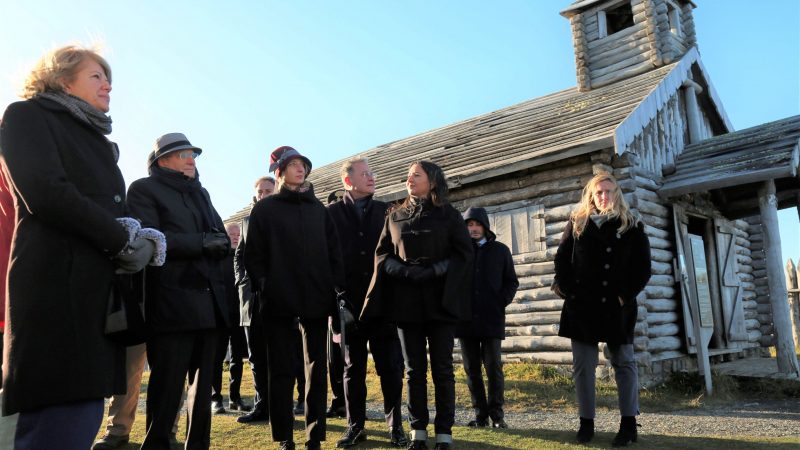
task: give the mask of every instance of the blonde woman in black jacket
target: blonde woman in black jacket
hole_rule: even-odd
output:
[[[637,364],[634,358],[633,333],[637,315],[636,296],[642,291],[650,277],[650,248],[643,224],[631,213],[615,178],[607,173],[599,173],[591,179],[584,189],[581,202],[573,213],[563,234],[555,260],[555,276],[553,290],[564,299],[560,325],[559,336],[571,338],[573,357],[573,372],[580,415],[580,428],[575,439],[582,444],[590,441],[594,434],[595,394],[595,371],[598,361],[597,343],[605,342],[610,353],[618,390],[621,419],[620,429],[613,441],[613,446],[624,446],[637,440],[636,416],[639,412]]]
[[[448,190],[443,170],[431,162],[419,161],[410,166],[406,183],[408,198],[388,213],[375,255],[375,269],[362,314],[362,320],[382,317],[397,323],[406,368],[409,410],[409,420],[412,430],[410,449],[426,449],[427,431],[429,416],[427,401],[427,345],[435,391],[436,414],[434,424],[436,436],[436,449],[449,449],[452,442],[451,428],[454,422],[455,399],[453,361],[454,334],[456,323],[468,316],[473,252],[470,238],[461,215],[447,201]]]

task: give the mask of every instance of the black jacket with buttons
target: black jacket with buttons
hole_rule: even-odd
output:
[[[483,338],[488,337],[500,339],[505,339],[505,309],[512,301],[519,285],[511,253],[506,245],[497,241],[492,235],[482,246],[472,243],[475,249],[473,290],[471,307],[472,317],[470,321],[460,323],[456,331],[456,336],[464,338]]]
[[[643,290],[651,275],[650,252],[649,242],[641,222],[621,235],[616,233],[621,221],[617,219],[607,221],[599,229],[590,218],[580,238],[576,239],[572,233],[573,225],[571,220],[564,231],[555,259],[555,282],[566,297],[562,308],[559,335],[587,343],[606,342],[612,344],[632,344],[634,327],[637,319],[637,307],[636,296]]]

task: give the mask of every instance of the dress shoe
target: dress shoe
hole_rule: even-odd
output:
[[[177,438],[177,437],[176,433],[170,433],[169,440],[170,445],[178,445],[180,444]]]
[[[279,450],[295,450],[295,445],[293,441],[289,440],[290,441],[284,441],[280,442]]]
[[[620,427],[618,432],[612,442],[612,447],[622,447],[626,446],[630,443],[636,442],[638,433],[637,428],[638,424],[637,424],[635,416],[623,416],[621,419]]]
[[[254,410],[235,419],[240,423],[266,422],[268,422],[269,418],[266,412],[262,410]]]
[[[492,427],[498,429],[504,429],[508,428],[508,426],[504,420],[505,419],[498,419],[497,421],[493,420]]]
[[[400,427],[391,429],[390,432],[390,442],[393,446],[404,447],[408,445],[408,439],[405,432],[401,425]]]
[[[580,420],[580,426],[578,431],[576,435],[576,442],[582,444],[587,443],[591,441],[594,435],[594,420],[581,417]]]
[[[345,431],[341,438],[337,441],[336,446],[338,448],[348,448],[356,445],[360,442],[364,441],[367,437],[366,432],[363,427],[355,425],[350,425]]]
[[[469,427],[474,428],[483,427],[487,427],[489,424],[487,420],[485,419],[476,419],[471,421],[466,425]]]
[[[428,448],[426,442],[427,441],[417,440],[412,440],[408,445],[407,450],[427,450]]]
[[[211,409],[213,414],[221,414],[226,412],[224,408],[223,403],[221,400],[213,400],[211,404]]]
[[[129,442],[129,435],[116,435],[106,434],[104,437],[95,442],[91,450],[106,450],[115,449],[121,447],[125,445]]]
[[[450,450],[451,448],[451,443],[437,442],[434,448],[434,450]]]
[[[318,441],[313,440],[305,443],[305,448],[308,450],[321,450],[321,443]]]
[[[293,410],[293,414],[296,415],[304,415],[305,410],[304,407],[304,403],[300,401],[299,400],[296,404],[295,408]]]
[[[338,406],[332,404],[329,408],[326,413],[326,418],[336,418],[334,417],[342,418],[346,418],[346,408],[344,405]]]
[[[252,408],[253,407],[245,403],[240,399],[235,399],[237,400],[230,400],[229,404],[228,405],[229,409],[233,411],[239,411],[246,412],[251,410]]]

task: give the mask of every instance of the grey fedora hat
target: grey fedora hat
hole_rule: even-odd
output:
[[[167,133],[158,138],[155,143],[153,152],[151,154],[148,158],[148,165],[151,166],[155,161],[164,156],[174,152],[189,149],[193,150],[198,154],[202,154],[202,149],[191,144],[184,134],[180,133]]]

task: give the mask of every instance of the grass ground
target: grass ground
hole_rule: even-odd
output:
[[[715,377],[715,396],[708,398],[704,396],[702,379],[693,374],[681,374],[660,387],[640,391],[642,408],[648,411],[670,411],[720,405],[749,398],[756,398],[761,400],[793,398],[800,400],[800,383],[774,381],[741,381],[726,377]],[[506,409],[509,413],[534,410],[571,412],[575,410],[573,384],[569,377],[553,367],[522,363],[505,364],[506,384]],[[453,434],[457,449],[553,449],[580,448],[572,443],[575,423],[566,423],[558,430],[536,429],[513,429],[498,431],[487,429],[471,429],[461,426],[454,427]],[[688,448],[729,450],[733,448],[763,449],[800,448],[800,441],[796,438],[755,438],[743,436],[719,437],[694,437],[648,434],[646,448]],[[248,449],[277,447],[271,440],[269,426],[262,423],[255,425],[244,425],[237,423],[235,414],[215,415],[212,422],[212,448]],[[390,448],[384,423],[380,421],[368,421],[366,425],[369,439],[355,448],[362,449]],[[616,391],[613,381],[598,381],[597,398],[597,409],[616,409]],[[331,450],[347,425],[343,419],[328,419],[328,441],[323,443],[323,448]],[[458,407],[469,408],[469,398],[463,370],[456,368],[456,400]],[[131,435],[131,448],[137,448],[144,435],[144,414],[138,414]],[[380,401],[380,388],[374,368],[370,367],[368,378],[369,401]],[[251,372],[246,368],[241,394],[250,401],[254,393],[250,376]],[[589,448],[606,447],[613,437],[612,433],[599,433]],[[295,441],[301,443],[305,441],[302,418],[298,418],[295,424]],[[185,434],[185,420],[181,420],[178,436]],[[142,393],[146,392],[147,372],[143,379]]]

